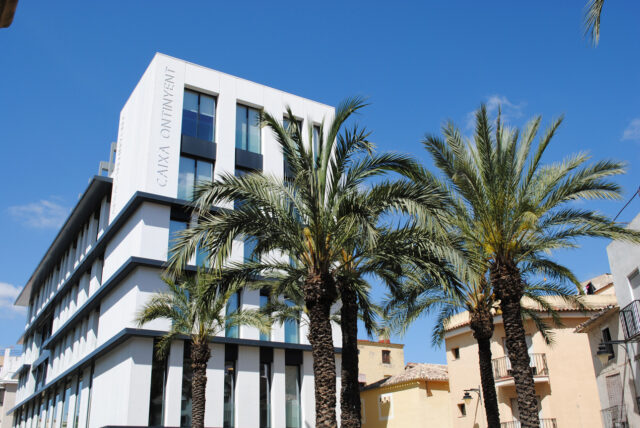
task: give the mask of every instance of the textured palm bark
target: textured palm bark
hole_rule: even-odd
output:
[[[317,274],[309,277],[305,282],[303,288],[306,306],[309,312],[309,339],[312,349],[315,396],[316,428],[333,428],[337,426],[336,411],[336,370],[330,315],[331,306],[335,302],[337,295],[335,283],[330,275],[323,275]]]
[[[206,385],[207,381],[206,372],[207,364],[210,357],[210,349],[206,341],[203,343],[192,343],[191,350],[191,355],[193,375],[192,380],[192,428],[204,428],[204,421],[206,398]]]
[[[357,319],[358,311],[357,295],[353,290],[339,283],[338,287],[340,291],[342,307],[341,312],[342,350],[341,381],[341,428],[361,428],[361,413],[360,390],[358,379],[359,368],[358,363],[357,335],[358,331]]]
[[[500,300],[508,354],[511,364],[511,370],[515,383],[520,420],[522,428],[540,428],[533,376],[530,366],[530,361],[521,312],[520,302],[523,295],[523,285],[520,273],[516,265],[511,261],[497,260],[492,264],[490,272],[491,279],[496,295]]]
[[[481,309],[472,314],[470,326],[473,332],[474,337],[478,343],[479,366],[480,370],[483,399],[488,428],[500,428],[500,420],[498,403],[492,366],[492,356],[490,346],[490,341],[494,331],[493,317],[488,309]]]

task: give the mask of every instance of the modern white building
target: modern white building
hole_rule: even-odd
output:
[[[609,321],[610,325],[602,324],[601,342],[614,342],[603,347],[609,354],[608,362],[603,365],[604,383],[601,393],[601,399],[603,406],[608,405],[606,411],[605,426],[614,426],[606,424],[606,419],[618,420],[632,426],[640,421],[640,299],[640,245],[617,241],[612,241],[607,248],[609,263],[619,307],[618,320]],[[628,227],[640,231],[640,213],[631,222]]]
[[[20,362],[20,357],[14,354],[15,349],[6,348],[0,356],[0,428],[9,428],[13,426],[13,419],[12,414],[8,414],[9,410],[14,407],[15,401],[15,395],[17,388],[17,380],[13,378],[15,372],[19,366]]]
[[[190,366],[187,342],[175,341],[165,362],[154,356],[154,342],[168,329],[168,321],[160,320],[138,327],[135,321],[136,314],[152,294],[164,288],[160,275],[168,255],[172,234],[192,223],[186,207],[196,180],[211,179],[223,174],[259,170],[276,175],[284,174],[284,158],[270,130],[257,127],[256,119],[261,109],[282,116],[289,105],[296,117],[305,127],[317,125],[334,114],[332,107],[157,53],[121,111],[117,145],[112,147],[112,162],[100,164],[105,175],[94,176],[15,303],[28,307],[27,325],[20,341],[25,348],[16,375],[19,384],[13,409],[16,428],[93,428],[109,426],[190,426]],[[274,327],[268,337],[249,327],[232,328],[211,340],[212,355],[208,368],[205,426],[210,427],[314,427],[315,415],[313,365],[305,324],[292,322]],[[229,307],[256,308],[267,301],[258,290],[245,290]],[[242,242],[235,242],[232,258],[240,261],[252,249]],[[337,370],[340,374],[340,329],[334,325]]]

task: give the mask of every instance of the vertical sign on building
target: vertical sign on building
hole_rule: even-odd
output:
[[[170,197],[176,197],[181,137],[181,121],[184,81],[184,63],[162,56],[157,56],[155,75],[156,82],[153,98],[153,111],[151,121],[151,139],[149,147],[149,165],[147,171],[146,191]]]

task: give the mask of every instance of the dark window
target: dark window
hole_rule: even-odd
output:
[[[149,426],[162,426],[164,423],[164,413],[165,395],[167,368],[167,357],[158,355],[157,348],[158,339],[154,339],[152,350],[152,366],[150,392],[149,411]]]
[[[452,349],[453,357],[456,360],[460,358],[460,352],[459,348],[454,348]]]
[[[390,364],[391,362],[391,358],[390,351],[388,350],[382,350],[382,363],[386,364]]]
[[[460,412],[459,416],[463,417],[466,416],[466,407],[464,403],[460,403],[458,404],[459,414]]]
[[[225,361],[224,384],[224,393],[223,416],[223,428],[232,428],[236,425],[234,424],[235,402],[235,361]]]
[[[68,425],[68,417],[71,397],[72,389],[72,385],[71,380],[72,379],[68,378],[65,385],[63,401],[62,415],[61,424],[61,428],[66,428]]]
[[[171,219],[169,227],[168,260],[174,255],[173,247],[176,243],[176,238],[178,237],[178,233],[183,230],[187,229],[187,222],[185,221]]]
[[[259,110],[249,107],[241,105],[237,105],[236,130],[236,148],[255,153],[260,154],[261,150],[260,113]]]
[[[76,402],[74,413],[74,417],[73,428],[78,428],[79,424],[79,418],[81,402],[81,397],[83,386],[83,381],[82,374],[79,374],[76,386],[76,398],[75,402]]]
[[[299,334],[299,320],[294,318],[289,318],[284,321],[285,335],[285,343],[300,343]],[[290,307],[295,306],[294,302],[286,298],[285,303]]]
[[[183,156],[180,157],[178,184],[178,198],[181,199],[190,201],[194,199],[194,192],[197,185],[205,182],[209,182],[213,181],[213,163],[207,161],[199,160]]]
[[[286,428],[301,428],[301,413],[300,392],[301,388],[300,381],[300,366],[296,365],[285,365],[285,396],[286,424]]]
[[[183,356],[182,394],[181,395],[181,414],[180,427],[191,427],[192,405],[192,376],[191,353],[191,345],[190,341],[184,341]]]
[[[271,390],[271,365],[264,362],[260,364],[260,428],[271,428],[271,402],[270,398]]]
[[[215,134],[215,120],[214,122],[216,103],[216,99],[211,96],[194,92],[186,89],[184,92],[183,112],[182,125],[182,134],[213,142]]]
[[[602,330],[602,338],[603,342],[611,342],[611,336],[609,328],[605,328],[603,329]],[[608,359],[610,360],[615,358],[614,347],[613,349],[613,344],[609,343],[604,345],[609,355]]]
[[[269,291],[267,290],[261,290],[260,293],[260,308],[264,308],[269,302]],[[270,333],[266,333],[260,332],[260,340],[267,341],[271,340],[270,339]]]
[[[227,302],[226,309],[226,315],[231,314],[235,312],[240,308],[241,304],[241,299],[240,292],[236,292],[231,296]],[[226,337],[238,338],[239,332],[239,325],[235,325],[231,326],[226,326]]]

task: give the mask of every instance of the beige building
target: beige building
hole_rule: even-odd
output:
[[[424,427],[445,428],[452,427],[447,369],[447,365],[409,363],[402,372],[380,380],[365,387],[361,390],[362,424],[363,428],[391,428]]]
[[[591,348],[586,335],[574,333],[577,327],[602,310],[616,304],[615,295],[604,293],[584,296],[584,302],[588,307],[587,311],[577,310],[560,298],[552,297],[548,298],[561,316],[563,326],[556,327],[549,321],[554,344],[548,345],[531,320],[524,322],[538,401],[542,428],[571,427],[598,428],[602,427],[600,412],[601,408]],[[478,362],[478,347],[470,329],[468,312],[463,312],[450,319],[445,338],[449,375],[450,398],[453,427],[468,428],[482,428],[487,426],[484,408],[477,394],[472,393],[473,401],[467,405],[462,399],[465,389],[480,388],[480,378]],[[515,388],[504,343],[505,334],[500,315],[494,317],[495,329],[491,344],[493,368],[502,428],[519,428],[519,420]],[[549,318],[533,301],[524,301],[525,305],[540,311],[539,316]]]
[[[363,385],[367,385],[380,380],[403,372],[405,367],[404,364],[404,345],[391,343],[387,340],[381,340],[377,342],[366,340],[358,340],[359,366],[359,382]]]

